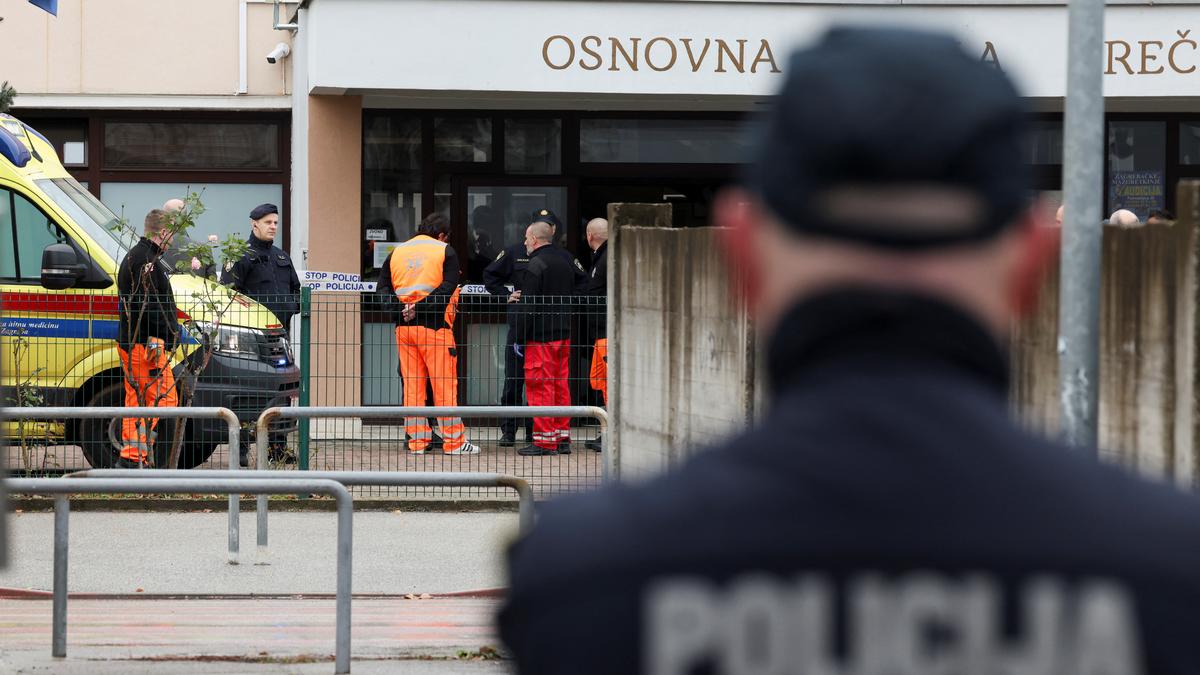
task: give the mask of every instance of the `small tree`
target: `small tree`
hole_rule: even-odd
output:
[[[0,114],[8,112],[11,108],[14,102],[17,93],[15,89],[9,85],[6,80],[0,84]]]
[[[204,311],[205,321],[189,319],[183,324],[181,333],[174,336],[175,351],[167,355],[171,361],[185,349],[184,334],[194,338],[198,352],[181,359],[184,366],[177,388],[179,407],[192,405],[198,379],[207,366],[218,344],[218,335],[224,316],[237,301],[237,292],[208,279],[200,293],[191,296],[193,312]],[[189,193],[184,199],[183,209],[167,212],[166,227],[183,258],[175,267],[176,272],[185,273],[200,268],[213,268],[216,263],[211,246],[206,243],[186,242],[187,234],[195,227],[196,219],[205,212],[200,193]],[[218,246],[223,261],[238,261],[248,251],[248,242],[231,234]],[[177,468],[188,420],[181,418],[175,428],[166,468]],[[131,247],[141,235],[122,215],[111,227]],[[139,406],[158,405],[167,394],[162,392],[155,401],[147,401],[141,389],[136,387]],[[148,268],[140,271],[143,299],[149,296],[148,277],[154,270]],[[153,262],[157,265],[166,265],[162,259],[165,251],[160,251]],[[134,385],[133,373],[123,369],[126,382]],[[130,340],[135,344],[146,336],[133,335]],[[123,320],[141,319],[127,314]],[[149,419],[142,422],[149,430]],[[130,311],[126,304],[122,311]]]

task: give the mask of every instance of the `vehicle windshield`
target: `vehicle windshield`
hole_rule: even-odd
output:
[[[39,179],[34,182],[56,205],[70,216],[98,246],[108,254],[118,264],[135,241],[125,241],[121,235],[111,229],[118,220],[117,216],[101,202],[72,178],[60,178],[56,179]]]

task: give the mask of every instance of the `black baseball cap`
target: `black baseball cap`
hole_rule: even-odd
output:
[[[530,224],[538,222],[544,222],[553,226],[557,232],[562,232],[562,226],[561,222],[555,214],[549,209],[542,208],[533,211],[531,217]]]
[[[278,215],[279,211],[276,205],[268,203],[265,203],[253,208],[249,215],[250,219],[255,220],[259,220],[270,214],[274,214]]]
[[[756,149],[744,175],[745,182],[787,226],[799,232],[895,248],[921,248],[988,239],[1005,228],[1031,203],[1030,171],[1020,154],[1027,123],[1025,105],[1011,80],[993,64],[971,55],[951,35],[910,29],[878,27],[834,27],[813,46],[793,52],[788,62],[785,82],[756,131]],[[931,217],[895,214],[869,196],[911,194],[913,190],[931,190],[930,194],[963,197],[958,218],[941,221],[936,207]]]

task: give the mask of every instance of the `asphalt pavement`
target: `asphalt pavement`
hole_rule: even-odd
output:
[[[70,520],[69,589],[74,593],[241,594],[333,593],[335,589],[336,516],[331,512],[271,512],[268,555],[260,561],[256,551],[254,510],[243,506],[241,521],[241,565],[227,564],[227,513],[219,509],[210,513],[74,512]],[[502,551],[517,531],[517,512],[428,513],[426,512],[359,512],[354,515],[353,589],[355,593],[401,594],[450,593],[503,586]],[[12,546],[10,568],[0,572],[0,588],[52,589],[53,513],[18,513],[10,518]]]

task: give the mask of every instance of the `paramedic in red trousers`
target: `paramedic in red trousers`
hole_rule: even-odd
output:
[[[568,385],[571,312],[570,300],[576,287],[576,270],[552,243],[554,229],[546,222],[535,222],[526,229],[525,246],[530,258],[517,295],[514,349],[523,351],[527,401],[530,406],[570,406],[570,395]],[[570,454],[569,417],[539,417],[534,419],[533,444],[518,450],[519,454],[527,456]]]
[[[447,242],[451,226],[445,216],[435,213],[426,217],[417,227],[417,236],[397,246],[389,255],[381,269],[377,292],[388,298],[397,327],[395,333],[403,385],[404,406],[426,406],[426,385],[432,385],[435,406],[458,406],[457,350],[452,330],[458,301],[460,269],[457,253]],[[439,417],[438,422],[443,442],[443,453],[453,455],[477,454],[481,449],[467,440],[466,427],[460,417]],[[433,434],[427,418],[406,416],[405,426],[410,454],[423,454],[430,448]]]

